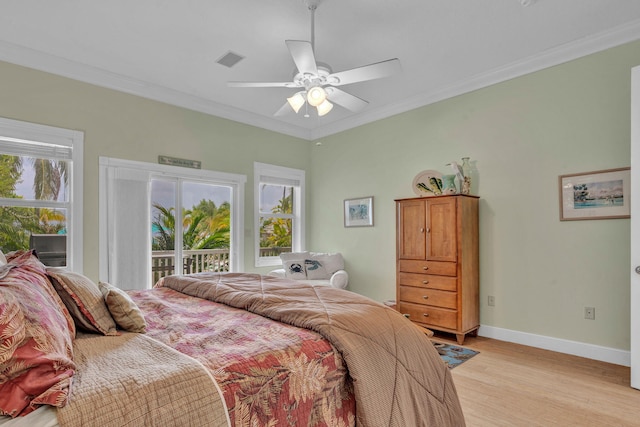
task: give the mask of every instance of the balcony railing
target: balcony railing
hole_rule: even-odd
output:
[[[287,253],[292,251],[291,247],[261,247],[260,250],[260,257],[264,257],[273,256],[277,257],[282,253]]]
[[[183,250],[182,264],[179,268],[180,274],[188,274],[208,271],[213,272],[220,272],[229,271],[229,249],[205,249],[203,250]],[[174,274],[176,274],[175,257],[173,251],[152,251],[152,284],[155,284],[160,278]]]
[[[224,272],[229,271],[229,260],[230,254],[229,249],[205,249],[201,250],[183,250],[182,266],[179,269],[182,274],[186,274],[202,272]],[[174,251],[152,251],[152,286],[161,278],[169,275],[176,274]],[[278,247],[276,248],[260,248],[260,256],[278,256],[282,253],[291,252],[291,248]]]

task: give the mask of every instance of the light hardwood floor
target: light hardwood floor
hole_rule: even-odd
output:
[[[464,343],[465,347],[480,351],[478,355],[453,369],[452,373],[468,427],[527,426],[640,426],[640,391],[630,388],[629,378],[630,370],[626,367],[481,337],[468,337]],[[434,340],[456,344],[453,336],[436,333]]]

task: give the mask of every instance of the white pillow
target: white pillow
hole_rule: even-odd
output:
[[[319,280],[330,279],[331,275],[326,269],[323,261],[316,259],[305,259],[305,266],[307,278],[311,280]]]
[[[303,280],[307,279],[304,260],[291,260],[283,262],[283,264],[285,271],[285,277],[295,279]]]
[[[280,255],[281,261],[282,259],[283,264],[287,261],[292,261],[294,260],[299,261],[303,261],[303,263],[305,259],[309,257],[309,252],[304,251],[306,252],[295,252],[281,253]]]
[[[5,256],[1,250],[0,253],[0,266],[6,265],[7,264],[7,260]]]
[[[344,270],[344,261],[341,253],[311,253],[310,259],[318,261],[322,264],[328,275],[330,276],[334,273],[339,270]]]

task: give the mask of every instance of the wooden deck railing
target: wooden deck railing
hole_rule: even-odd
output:
[[[260,257],[274,256],[278,256],[282,253],[292,252],[291,251],[291,247],[261,247],[260,250]]]
[[[201,250],[183,250],[182,266],[178,269],[181,274],[188,274],[208,271],[215,272],[222,272],[229,271],[229,258],[230,254],[229,249],[205,249]],[[174,251],[152,251],[152,286],[161,278],[169,275],[176,274]],[[291,252],[291,248],[277,247],[279,248],[260,248],[260,256],[278,256],[282,253]]]
[[[197,273],[206,271],[217,272],[229,271],[229,249],[206,249],[202,250],[183,250],[183,262],[179,272],[183,274]],[[160,278],[171,275],[176,273],[174,251],[152,251],[152,285],[156,283]]]

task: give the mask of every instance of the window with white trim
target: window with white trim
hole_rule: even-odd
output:
[[[255,261],[255,267],[280,265],[281,261],[279,256],[281,253],[302,251],[304,247],[304,210],[305,170],[295,169],[262,163],[254,162],[254,183]]]
[[[82,244],[82,186],[83,132],[0,118],[0,249],[5,252],[35,248],[42,262],[47,265],[65,267],[77,272],[82,272],[83,249]]]

